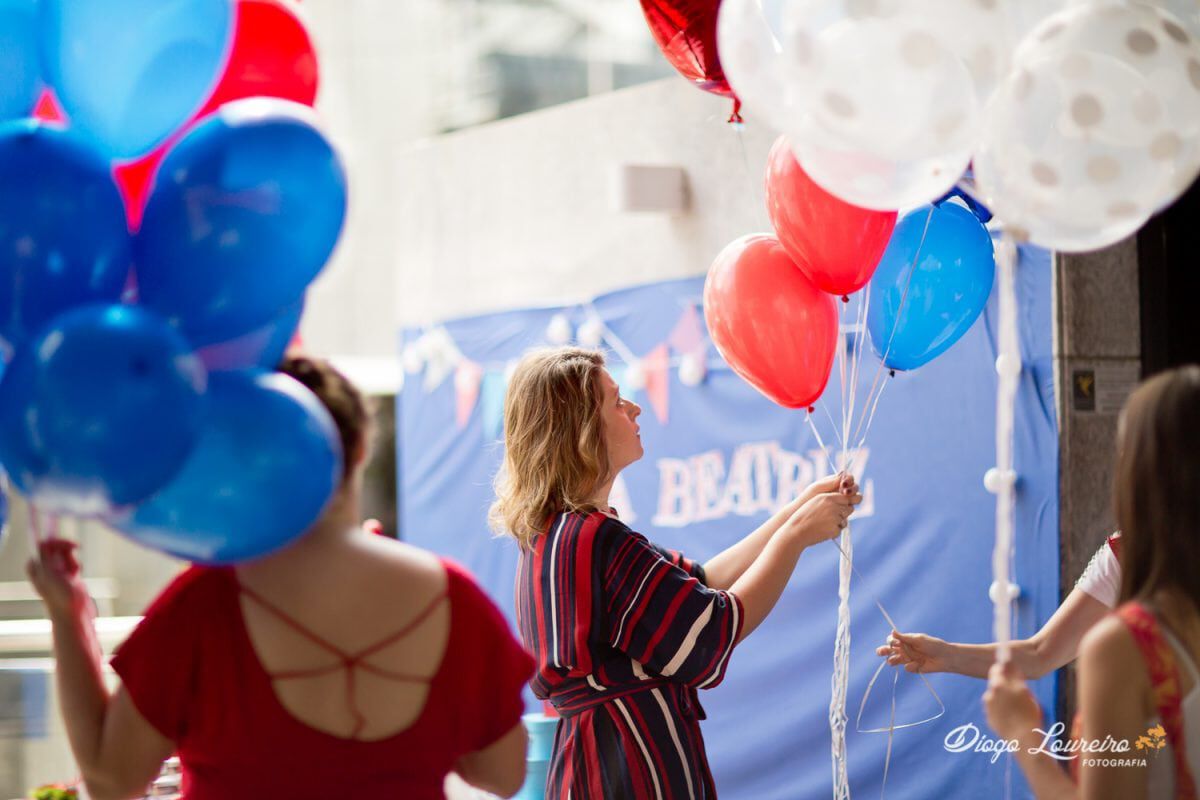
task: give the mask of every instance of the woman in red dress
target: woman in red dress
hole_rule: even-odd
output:
[[[225,800],[382,797],[443,798],[443,781],[452,770],[472,784],[507,797],[523,782],[526,743],[521,692],[534,667],[497,609],[461,568],[420,550],[363,531],[359,516],[361,473],[371,424],[360,392],[326,363],[305,358],[288,358],[280,368],[315,392],[336,420],[347,456],[343,482],[323,515],[303,537],[280,552],[231,568],[190,568],[161,594],[111,662],[121,681],[115,693],[107,691],[89,601],[69,542],[49,541],[28,571],[52,618],[59,694],[70,743],[93,800],[140,797],[168,755],[180,754],[186,800]]]
[[[532,686],[536,695],[551,702],[564,718],[557,731],[548,776],[546,800],[666,800],[716,797],[699,725],[703,716],[696,690],[715,687],[723,680],[734,647],[760,624],[778,600],[805,548],[836,536],[861,498],[851,477],[836,476],[817,483],[790,502],[761,527],[703,565],[652,544],[619,520],[609,506],[609,493],[619,471],[643,456],[636,403],[622,398],[599,353],[572,347],[537,351],[521,361],[509,386],[505,414],[506,455],[494,510],[494,524],[514,537],[522,547],[515,590],[520,634],[539,664]]]

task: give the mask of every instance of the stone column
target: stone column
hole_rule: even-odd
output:
[[[1141,369],[1138,245],[1133,237],[1098,252],[1077,255],[1057,254],[1055,259],[1054,300],[1055,369],[1060,435],[1059,474],[1060,500],[1061,583],[1063,598],[1071,591],[1093,553],[1115,528],[1110,501],[1118,413],[1125,399],[1140,379]],[[1059,719],[1069,723],[1074,709],[1074,670],[1064,670],[1059,693]]]

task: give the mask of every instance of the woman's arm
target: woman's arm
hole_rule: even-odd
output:
[[[1077,787],[1063,769],[1065,763],[1051,757],[1041,749],[1045,736],[1034,729],[1041,727],[1041,711],[1019,672],[1010,664],[992,666],[988,690],[983,697],[990,725],[1002,738],[1018,742],[1017,760],[1038,800],[1145,800],[1149,775],[1145,768],[1125,765],[1102,766],[1106,762],[1140,759],[1138,751],[1082,753]],[[1082,720],[1081,738],[1085,742],[1104,742],[1108,737],[1117,742],[1132,743],[1147,732],[1145,728],[1150,712],[1148,700],[1150,689],[1146,670],[1124,624],[1112,617],[1096,625],[1085,637],[1080,650],[1078,704]]]
[[[1131,746],[1147,733],[1147,724],[1154,711],[1150,702],[1151,688],[1149,677],[1136,644],[1124,623],[1116,617],[1110,617],[1099,624],[1083,639],[1078,667],[1078,705],[1082,719],[1082,737],[1085,741],[1102,740],[1108,735],[1117,741],[1127,741]],[[1080,773],[1080,796],[1089,800],[1144,800],[1148,791],[1148,768],[1132,766],[1101,766],[1107,761],[1145,758],[1148,751],[1131,749],[1127,754],[1101,753],[1097,765],[1083,764]]]
[[[706,585],[715,589],[731,589],[736,582],[762,553],[767,544],[782,525],[805,503],[816,495],[842,490],[849,494],[854,494],[858,491],[851,477],[840,475],[833,475],[811,484],[798,496],[779,510],[753,532],[704,563]]]
[[[52,626],[59,700],[73,754],[93,800],[118,800],[140,796],[159,772],[162,762],[173,752],[174,746],[140,715],[124,688],[111,697],[105,685],[101,650],[93,625],[92,605],[82,581],[74,554],[74,544],[57,539],[42,543],[39,558],[31,561],[27,569],[30,579],[45,602]]]
[[[1012,662],[995,664],[990,671],[989,684],[983,700],[989,724],[1002,739],[1014,745],[1016,758],[1037,800],[1076,800],[1078,795],[1074,784],[1064,768],[1066,764],[1041,751],[1044,737],[1035,730],[1042,727],[1042,711],[1026,682]]]
[[[1013,642],[1011,646],[1012,660],[1021,674],[1036,680],[1074,660],[1084,634],[1111,610],[1083,590],[1075,588],[1042,628],[1032,638]],[[893,631],[888,644],[877,649],[878,655],[887,657],[889,664],[905,667],[906,671],[926,673],[948,672],[986,679],[991,665],[995,662],[997,648],[994,643],[976,644],[953,643],[923,634],[902,634]]]
[[[479,751],[465,755],[458,762],[454,770],[464,781],[478,788],[504,798],[512,797],[521,789],[525,779],[526,763],[527,733],[523,724],[519,723],[493,744]]]
[[[768,540],[758,556],[735,581],[729,591],[742,601],[744,617],[740,639],[745,639],[766,617],[774,607],[787,584],[803,551],[809,546],[837,536],[854,507],[863,500],[861,494],[847,495],[839,491],[820,493],[809,500],[791,515]]]

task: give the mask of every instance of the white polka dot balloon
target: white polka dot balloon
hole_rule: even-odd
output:
[[[1139,0],[1142,4],[1154,6],[1171,14],[1195,37],[1200,37],[1200,2],[1196,0]],[[1073,0],[1073,4],[1078,5],[1094,2],[1094,0]]]
[[[1015,55],[1013,72],[988,103],[984,139],[975,159],[975,174],[980,192],[997,217],[1014,232],[1044,246],[1065,251],[1083,251],[1106,246],[1136,231],[1148,217],[1183,191],[1200,170],[1200,44],[1176,18],[1159,8],[1135,2],[1104,0],[1066,9],[1043,22],[1025,40]]]
[[[801,96],[803,116],[786,129],[802,167],[823,187],[850,202],[867,208],[892,209],[916,205],[943,195],[960,176],[977,141],[980,106],[969,70],[944,43],[945,37],[930,31],[927,16],[913,13],[927,0],[801,0],[787,4],[782,13],[784,63]]]
[[[727,80],[741,101],[748,117],[761,117],[777,129],[786,130],[795,119],[799,105],[796,81],[790,81],[784,65],[783,50],[779,40],[780,25],[779,14],[786,0],[721,0],[718,19],[718,47],[721,64]]]

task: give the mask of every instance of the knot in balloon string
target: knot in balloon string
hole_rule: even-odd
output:
[[[744,120],[740,112],[741,107],[741,103],[740,99],[734,98],[733,103],[733,110],[727,122],[732,125],[739,126],[744,125]]]
[[[849,295],[843,294],[841,297],[842,302],[848,304],[850,301]]]
[[[896,374],[896,373],[895,369],[889,369],[889,377],[891,378],[895,378]]]

